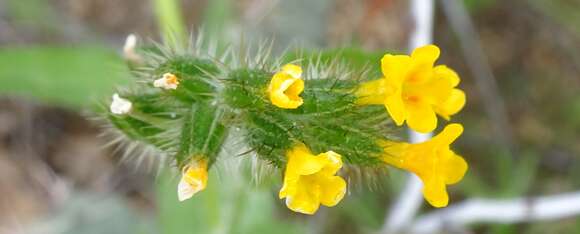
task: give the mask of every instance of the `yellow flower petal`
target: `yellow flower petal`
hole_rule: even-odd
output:
[[[300,79],[302,74],[302,69],[300,66],[292,64],[287,64],[282,67],[281,72],[286,73],[292,76],[293,78]]]
[[[434,45],[427,45],[415,49],[412,53],[411,56],[416,63],[423,64],[427,64],[431,67],[432,67],[434,63],[438,58],[440,54],[440,51],[438,47]]]
[[[299,185],[296,193],[286,198],[286,204],[288,208],[296,212],[310,215],[315,213],[318,209],[320,205],[320,188],[313,186],[312,182],[308,180],[303,180]]]
[[[280,87],[284,89],[285,85],[288,85],[285,92],[284,93],[293,101],[301,101],[303,100],[299,96],[302,92],[304,89],[304,82],[302,79],[296,78],[296,79],[285,81],[286,82]]]
[[[459,137],[464,128],[459,124],[450,124],[444,128],[442,132],[430,140],[422,143],[414,144],[410,144],[403,142],[379,142],[384,149],[384,153],[381,158],[384,162],[396,167],[407,170],[417,175],[423,181],[423,195],[428,202],[435,207],[443,207],[447,205],[449,200],[446,189],[446,185],[454,184],[458,182],[462,179],[468,168],[467,164],[463,158],[457,155],[449,149],[449,145]]]
[[[452,89],[446,100],[440,104],[436,106],[435,107],[435,111],[440,115],[447,120],[449,120],[451,115],[453,115],[459,112],[465,105],[466,101],[466,97],[465,93],[461,90],[457,89]]]
[[[358,97],[357,104],[361,105],[382,104],[384,103],[386,96],[394,91],[391,87],[386,84],[386,79],[383,78],[379,79],[366,82],[360,85],[356,91],[355,95]]]
[[[460,89],[454,89],[460,82],[459,76],[451,69],[443,65],[432,67],[440,54],[439,47],[432,45],[427,45],[414,50],[411,56],[385,54],[381,60],[381,68],[384,78],[367,82],[360,84],[356,91],[357,105],[373,105],[384,104],[388,113],[396,125],[400,126],[406,121],[411,129],[420,132],[428,132],[434,130],[437,124],[437,113],[449,121],[450,116],[459,112],[465,104],[465,94]],[[417,105],[417,100],[421,100],[421,105]]]
[[[393,83],[396,87],[396,85],[400,86],[403,82],[407,73],[411,67],[412,61],[410,57],[406,55],[397,55],[385,54],[381,60],[381,66],[382,72],[386,79]]]
[[[408,109],[407,122],[410,128],[418,132],[425,133],[431,132],[436,128],[437,124],[437,118],[435,113],[433,109],[428,104],[422,103],[416,103],[412,105],[408,105]]]
[[[342,167],[343,164],[341,159],[341,155],[338,154],[332,151],[328,151],[328,152],[317,155],[317,157],[321,158],[325,158],[327,161],[321,171],[321,173],[328,175],[333,175],[337,173]]]
[[[303,144],[298,144],[287,152],[288,163],[287,166],[287,170],[291,171],[299,175],[307,175],[315,173],[320,171],[324,167],[327,162],[326,158],[314,156],[307,147]]]
[[[410,144],[403,142],[382,141],[378,143],[383,147],[383,149],[384,153],[381,158],[383,161],[396,167],[401,168],[404,162],[404,158],[402,156],[406,154],[407,149]]]
[[[275,73],[268,87],[268,92],[270,100],[272,104],[278,107],[288,109],[294,109],[298,107],[303,104],[303,99],[299,96],[304,89],[304,81],[299,77],[301,73],[301,68],[299,71],[293,67],[297,65],[287,65],[283,68],[287,70]]]
[[[448,80],[442,79],[430,79],[422,84],[416,85],[406,85],[404,92],[404,97],[407,97],[407,101],[414,101],[410,99],[419,99],[429,105],[433,106],[437,106],[446,101],[449,97],[453,89],[450,84]],[[409,105],[414,103],[410,102]]]
[[[298,182],[301,176],[293,171],[287,166],[284,176],[283,186],[279,192],[279,198],[282,199],[292,194],[295,194],[298,188],[297,189]]]
[[[463,131],[463,126],[460,124],[455,123],[447,125],[444,129],[443,129],[441,133],[432,138],[431,142],[435,142],[435,144],[444,145],[449,145],[453,142],[461,135]]]
[[[425,198],[432,206],[439,208],[444,207],[448,205],[449,198],[446,189],[445,183],[438,177],[423,179],[424,186],[422,191]]]
[[[178,185],[178,200],[182,201],[186,200],[190,198],[195,194],[205,189],[207,184],[208,177],[207,170],[208,163],[206,159],[202,159],[200,160],[194,161],[184,167],[184,171],[181,179]]]
[[[405,105],[402,98],[400,94],[400,92],[397,92],[399,93],[387,97],[384,102],[385,108],[386,106],[387,111],[397,126],[401,126],[404,122],[407,117],[407,113]]]
[[[286,176],[285,177],[283,186],[279,192],[279,199],[282,199],[288,196],[288,194],[291,194],[295,192],[296,188],[291,187],[297,182],[291,182],[293,183],[288,182],[287,183]]]
[[[326,206],[335,206],[343,197],[346,190],[346,182],[341,178],[335,175],[342,166],[341,156],[333,151],[319,154],[315,156],[310,151],[303,143],[297,144],[286,153],[288,161],[284,175],[284,184],[279,193],[280,199],[286,198],[286,203],[288,208],[296,212],[307,214],[312,214],[317,211],[321,203]]]
[[[450,84],[449,80],[443,79],[432,79],[431,81],[427,83],[428,87],[425,87],[424,92],[428,93],[429,95],[428,96],[429,104],[436,106],[446,101],[449,97],[450,96],[453,89]]]
[[[457,73],[453,70],[444,65],[438,65],[433,68],[433,70],[435,78],[439,78],[446,79],[451,83],[452,87],[456,87],[459,83],[460,79]]]
[[[414,64],[412,68],[409,71],[404,78],[404,81],[403,86],[412,85],[423,85],[427,82],[431,81],[433,77],[433,70],[431,65],[429,64],[424,63],[422,64]]]
[[[451,151],[449,151],[449,155],[445,164],[442,168],[443,172],[445,176],[445,183],[450,185],[459,182],[464,176],[468,168],[468,166],[466,162],[462,157],[457,155]]]
[[[339,203],[343,198],[346,192],[346,183],[344,179],[340,177],[336,176],[330,177],[324,177],[319,180],[321,190],[320,203],[328,207],[332,207]]]

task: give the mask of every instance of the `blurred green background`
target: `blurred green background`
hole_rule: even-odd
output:
[[[351,185],[348,196],[334,209],[323,208],[313,217],[291,213],[277,197],[281,179],[276,175],[256,183],[245,167],[232,171],[239,163],[237,158],[222,162],[212,172],[208,189],[183,204],[177,201],[175,172],[134,166],[135,162],[119,162],[121,152],[101,147],[106,143],[99,136],[99,127],[89,120],[96,102],[110,96],[115,88],[128,83],[131,78],[121,52],[126,35],[134,32],[142,39],[160,41],[167,35],[186,38],[191,30],[199,28],[220,43],[240,43],[242,35],[250,42],[274,38],[274,53],[280,53],[290,46],[298,45],[313,53],[323,51],[324,58],[340,56],[354,66],[369,66],[378,70],[379,57],[387,51],[405,51],[412,26],[407,0],[325,0],[319,1],[217,0],[0,0],[0,194],[0,233],[378,233],[384,224],[387,212],[404,183],[405,174],[394,170],[389,178],[379,180],[377,186]],[[469,172],[460,184],[451,187],[452,204],[474,197],[507,198],[547,195],[580,190],[580,0],[521,0],[507,1],[485,0],[460,0],[473,21],[477,38],[487,55],[479,60],[488,62],[499,88],[500,100],[505,103],[505,117],[510,127],[498,133],[493,131],[492,113],[484,106],[487,100],[466,61],[460,44],[462,39],[451,27],[450,20],[438,3],[435,11],[434,42],[442,48],[441,62],[455,68],[462,77],[461,85],[468,95],[468,105],[455,121],[464,123],[466,131],[454,147],[470,164]],[[480,224],[469,227],[471,233],[580,233],[580,219],[568,218],[562,220],[508,225]],[[423,204],[421,212],[430,212],[431,207]],[[507,137],[510,142],[497,142]]]

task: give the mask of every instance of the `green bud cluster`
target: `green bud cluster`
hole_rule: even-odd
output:
[[[231,49],[223,56],[212,56],[198,48],[179,53],[160,48],[158,52],[140,53],[142,65],[133,69],[136,81],[130,88],[117,91],[119,95],[133,103],[129,114],[118,115],[105,111],[108,122],[128,140],[150,146],[170,157],[178,168],[184,167],[189,161],[200,157],[207,158],[210,165],[215,162],[219,155],[236,156],[220,154],[226,144],[242,144],[233,147],[252,149],[242,155],[255,156],[261,161],[282,169],[286,162],[285,152],[297,143],[303,142],[315,153],[331,150],[341,155],[348,166],[363,168],[384,166],[379,157],[384,151],[378,141],[392,139],[392,121],[382,106],[362,106],[356,104],[355,90],[362,81],[374,78],[367,70],[350,68],[339,60],[321,61],[319,56],[310,56],[293,63],[303,66],[304,72],[305,88],[301,96],[305,103],[296,109],[284,109],[274,106],[269,100],[267,88],[273,75],[280,69],[284,55],[277,59],[270,59],[266,52],[258,52],[256,59],[240,58]],[[178,77],[179,85],[175,90],[155,88],[152,82],[168,72]],[[241,138],[225,141],[232,129],[241,130]]]

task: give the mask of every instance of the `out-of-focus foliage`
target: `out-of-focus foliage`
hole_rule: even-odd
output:
[[[178,202],[175,186],[175,181],[169,173],[165,173],[160,177],[158,191],[159,212],[158,214],[161,233],[277,233],[288,234],[305,232],[305,227],[284,218],[284,214],[276,212],[275,202],[276,198],[268,187],[258,187],[248,184],[248,178],[238,170],[228,171],[218,169],[211,172],[209,180],[215,182],[209,184],[205,190],[186,202]],[[232,162],[223,162],[227,164]]]
[[[472,12],[476,12],[481,10],[485,10],[486,8],[491,7],[497,3],[497,0],[464,0],[464,1],[466,8]]]
[[[47,102],[56,103],[78,108],[84,106],[111,92],[111,86],[122,84],[126,82],[122,75],[127,73],[121,58],[112,50],[94,46],[78,46],[73,48],[61,47],[28,47],[6,48],[0,49],[0,91],[4,94],[30,96]]]

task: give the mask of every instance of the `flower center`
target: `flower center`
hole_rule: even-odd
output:
[[[410,104],[418,104],[420,100],[420,97],[416,95],[410,95],[405,97],[406,102],[408,102]]]
[[[297,79],[290,79],[283,82],[280,88],[283,94],[292,100],[297,100],[299,99],[297,91]]]
[[[167,77],[166,80],[167,84],[178,84],[177,77],[175,75],[171,75]]]

